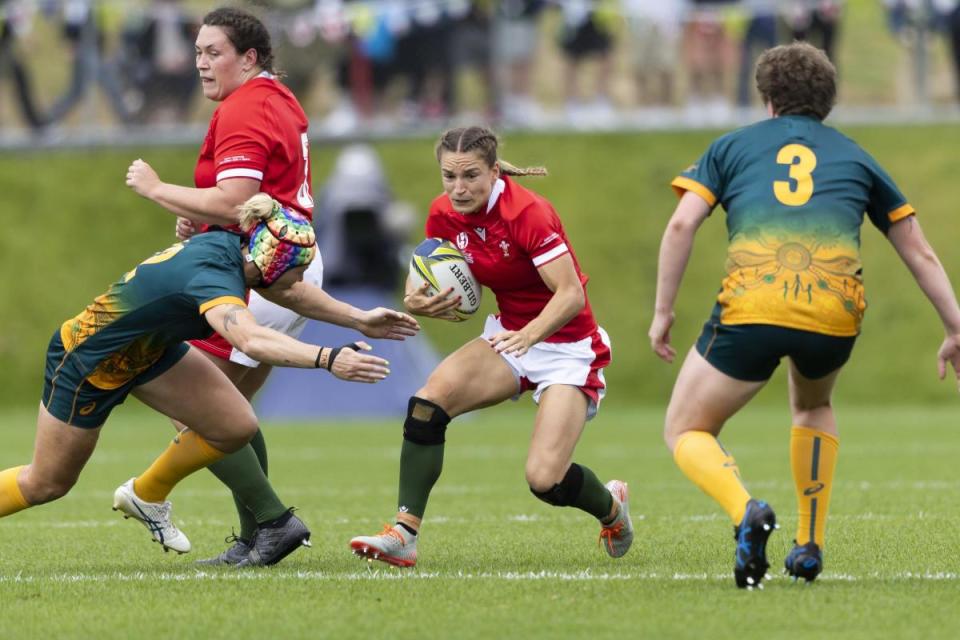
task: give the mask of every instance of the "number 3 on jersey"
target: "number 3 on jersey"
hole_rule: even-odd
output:
[[[789,144],[779,150],[776,160],[778,164],[790,166],[789,175],[792,181],[774,181],[773,185],[775,198],[780,202],[789,206],[801,206],[808,202],[813,195],[814,185],[812,174],[817,165],[817,158],[813,151],[807,147],[799,144]]]

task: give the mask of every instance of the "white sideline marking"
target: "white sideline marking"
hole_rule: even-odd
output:
[[[214,581],[229,582],[293,580],[303,581],[336,582],[410,580],[515,581],[557,581],[561,582],[650,581],[701,582],[730,581],[730,574],[636,572],[596,573],[589,570],[574,572],[542,571],[514,572],[423,572],[414,570],[380,569],[346,573],[315,571],[279,571],[270,569],[247,571],[228,570],[221,572],[198,571],[181,573],[162,572],[158,573],[143,572],[98,574],[92,573],[60,574],[40,576],[18,574],[6,576],[0,575],[0,584],[147,582],[185,582]],[[901,582],[928,581],[943,582],[960,580],[960,574],[952,572],[902,572],[887,574],[876,572],[861,575],[828,573],[820,576],[818,582],[896,581]],[[788,579],[774,576],[771,581]]]

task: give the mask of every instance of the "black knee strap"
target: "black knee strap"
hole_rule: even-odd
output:
[[[444,409],[432,402],[418,397],[413,396],[409,399],[407,415],[404,423],[403,434],[405,440],[421,445],[439,445],[445,443],[445,431],[451,419]]]
[[[545,502],[554,506],[568,506],[572,505],[579,495],[583,486],[584,480],[584,476],[582,468],[574,462],[569,468],[561,482],[555,485],[549,490],[542,492],[538,492],[531,487],[531,491],[536,497]]]

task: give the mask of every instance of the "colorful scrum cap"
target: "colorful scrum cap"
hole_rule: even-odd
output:
[[[264,286],[269,286],[290,269],[310,263],[317,252],[315,233],[310,220],[298,213],[282,206],[274,200],[274,206],[270,216],[257,224],[249,233],[249,253],[248,260],[254,263],[261,272],[261,279]]]

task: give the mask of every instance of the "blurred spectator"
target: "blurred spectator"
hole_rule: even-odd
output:
[[[838,28],[841,16],[841,0],[818,0],[814,2],[807,0],[793,0],[788,7],[786,15],[787,23],[793,39],[807,41],[823,50],[834,64],[837,64],[835,47]]]
[[[62,7],[63,35],[69,43],[72,73],[69,87],[50,109],[49,118],[50,122],[58,122],[68,115],[86,96],[92,83],[97,83],[104,92],[115,115],[121,122],[128,123],[133,117],[125,101],[122,89],[118,81],[119,74],[103,60],[104,36],[99,24],[102,15],[93,0],[64,0]]]
[[[396,71],[406,77],[409,84],[407,98],[404,105],[405,119],[415,121],[422,119],[441,119],[449,116],[453,100],[453,66],[450,58],[452,21],[440,5],[428,2],[411,3],[411,28],[396,41]]]
[[[196,22],[184,9],[179,0],[153,0],[145,12],[133,18],[124,28],[121,52],[117,57],[117,66],[127,78],[128,89],[140,93],[140,104],[135,117],[139,120],[148,122],[186,120],[192,106],[192,98],[198,86],[194,49],[197,26]]]
[[[960,100],[960,1],[956,0],[935,0],[938,8],[942,13],[947,36],[950,46],[950,51],[955,77],[955,90]]]
[[[0,73],[5,66],[10,72],[17,95],[17,102],[23,120],[34,130],[40,130],[48,121],[38,110],[32,91],[32,84],[29,68],[21,58],[16,42],[18,38],[30,30],[33,17],[32,3],[14,0],[0,0]]]
[[[357,144],[345,147],[337,157],[332,173],[322,188],[318,201],[314,218],[320,252],[324,263],[324,282],[331,285],[371,285],[392,290],[399,280],[401,266],[400,249],[413,224],[413,215],[396,206],[378,155],[371,146]]]
[[[731,49],[727,35],[722,11],[731,5],[730,0],[693,0],[685,31],[685,58],[689,80],[689,94],[687,98],[688,116],[696,122],[720,123],[729,115],[730,103],[726,93],[727,87],[727,72],[730,67]]]
[[[283,74],[283,82],[297,97],[308,113],[310,113],[309,98],[318,76],[318,70],[329,68],[335,63],[338,45],[332,44],[323,37],[315,16],[314,0],[285,0],[281,3],[276,0],[271,5],[275,10],[265,16],[265,21],[273,39],[279,69]]]
[[[774,47],[777,43],[777,10],[778,0],[744,0],[741,6],[743,10],[747,12],[747,25],[742,44],[737,89],[737,105],[741,107],[749,106],[754,89],[754,66],[759,55],[763,50]]]
[[[573,124],[584,121],[603,122],[613,117],[613,108],[609,96],[609,83],[612,66],[612,42],[611,23],[616,14],[611,15],[607,3],[600,2],[597,9],[593,0],[564,0],[561,4],[563,19],[560,37],[560,45],[565,56],[565,89],[567,118]],[[595,85],[585,101],[578,83],[578,71],[589,58],[596,58],[598,67],[594,75]]]
[[[632,68],[639,100],[643,104],[671,105],[674,101],[675,77],[679,61],[679,47],[686,0],[623,0],[623,8],[632,44]]]
[[[380,13],[347,14],[347,8],[337,0],[328,0],[322,5],[319,16],[320,32],[331,47],[339,49],[339,60],[336,66],[337,86],[341,89],[339,100],[324,122],[325,129],[339,135],[354,130],[361,119],[368,120],[380,111],[386,89],[396,74],[396,56],[397,38],[412,27],[407,11],[402,5],[395,2],[380,6]],[[366,6],[361,3],[354,3],[360,10]]]
[[[492,0],[476,0],[464,5],[464,13],[461,18],[454,16],[450,41],[451,50],[449,54],[453,64],[454,84],[457,78],[462,78],[465,70],[479,73],[485,92],[483,97],[485,101],[484,108],[488,119],[494,117],[498,102],[498,87],[495,80],[491,57],[492,29]],[[456,102],[452,106],[453,111],[463,111],[462,105]],[[455,100],[459,92],[454,91]]]
[[[544,0],[501,0],[496,4],[493,37],[493,43],[496,73],[501,76],[497,81],[502,89],[500,103],[501,116],[507,123],[525,125],[538,122],[542,116],[541,108],[532,95],[531,89],[532,85],[531,72],[539,40],[539,20],[545,5]]]

